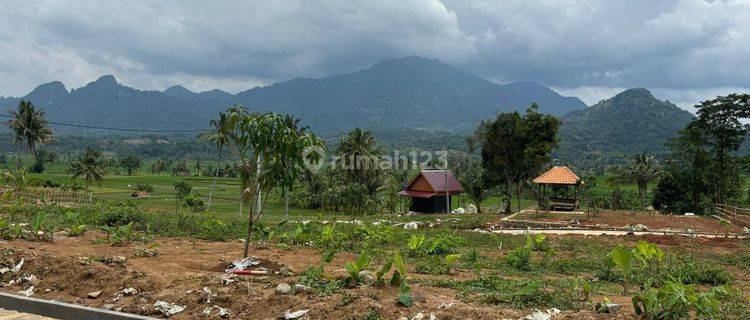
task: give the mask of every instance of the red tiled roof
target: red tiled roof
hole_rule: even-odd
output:
[[[543,184],[554,184],[573,185],[578,183],[580,179],[572,170],[565,166],[555,166],[539,176],[533,180],[534,183]]]

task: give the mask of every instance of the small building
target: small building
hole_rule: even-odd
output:
[[[565,210],[577,210],[579,207],[579,196],[580,186],[583,182],[571,169],[565,166],[554,166],[533,180],[534,183],[540,185],[539,196],[540,202],[544,201],[550,210],[560,209]]]
[[[450,170],[422,170],[407,186],[404,190],[398,193],[399,195],[411,197],[412,199],[410,210],[414,212],[431,213],[449,212],[450,211],[446,206],[450,204],[451,196],[462,193],[464,190],[460,183]]]

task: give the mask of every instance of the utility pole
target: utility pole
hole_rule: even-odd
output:
[[[446,213],[450,213],[451,212],[450,203],[450,190],[448,182],[448,154],[447,143],[446,141],[445,154],[444,173],[445,179],[445,183],[446,205]]]

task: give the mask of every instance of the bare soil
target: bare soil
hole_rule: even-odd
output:
[[[586,214],[567,212],[552,212],[548,213],[528,212],[524,212],[512,217],[512,220],[521,220],[528,221],[557,223],[564,225],[583,227],[624,228],[628,226],[634,226],[639,224],[644,225],[650,230],[660,230],[683,231],[692,230],[697,232],[712,233],[737,233],[742,232],[742,228],[735,225],[722,225],[721,221],[713,217],[691,216],[680,216],[621,211],[603,211],[596,215],[590,216]]]
[[[10,265],[24,259],[24,265],[19,273],[6,273],[1,279],[4,285],[10,280],[33,274],[40,280],[35,285],[34,297],[61,301],[95,307],[111,304],[117,309],[125,312],[160,317],[152,305],[159,300],[185,306],[186,310],[173,317],[174,319],[219,318],[217,309],[207,315],[203,314],[205,308],[215,306],[230,309],[232,319],[277,319],[287,310],[310,309],[307,319],[362,319],[373,309],[385,319],[397,319],[402,316],[410,318],[420,311],[427,317],[432,313],[439,319],[518,319],[534,311],[462,301],[454,290],[420,285],[416,274],[412,292],[418,297],[412,308],[399,307],[396,303],[397,289],[392,287],[356,287],[329,295],[310,294],[278,295],[274,293],[275,286],[282,282],[293,284],[307,267],[320,262],[322,256],[320,252],[307,248],[253,248],[253,254],[265,263],[261,264],[272,271],[269,276],[237,276],[238,282],[226,286],[222,284],[223,270],[234,259],[241,255],[242,245],[239,241],[217,242],[179,238],[157,238],[158,248],[143,243],[115,246],[97,241],[104,236],[95,232],[90,232],[81,238],[61,237],[54,242],[31,242],[24,240],[14,240],[2,244],[0,264]],[[624,309],[616,315],[600,315],[588,310],[563,312],[557,319],[633,319],[628,297],[608,297],[614,301],[623,303]],[[355,254],[341,252],[326,271],[333,276],[343,276],[346,272],[341,268],[347,261],[355,260]],[[28,282],[9,286],[3,285],[0,290],[15,293],[28,287]],[[139,292],[131,296],[117,295],[120,290],[132,287]],[[274,274],[283,267],[293,270],[292,275]],[[90,299],[87,294],[96,291],[104,291],[98,298]],[[144,249],[156,252],[155,256],[142,255]],[[127,257],[126,263],[115,262],[117,256]],[[439,308],[444,303],[453,305],[446,308]]]

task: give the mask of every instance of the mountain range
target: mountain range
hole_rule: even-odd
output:
[[[193,92],[181,86],[173,86],[163,91],[135,89],[121,84],[111,75],[104,76],[80,88],[68,91],[60,81],[42,84],[22,98],[30,100],[45,111],[50,121],[108,127],[169,130],[204,129],[217,112],[235,104],[241,104],[252,110],[288,113],[302,119],[302,123],[321,133],[344,131],[358,126],[366,128],[411,128],[457,132],[468,132],[474,129],[479,121],[501,112],[514,110],[523,111],[535,102],[541,106],[540,111],[560,116],[577,109],[585,109],[586,105],[579,98],[563,96],[538,83],[522,81],[499,85],[433,59],[411,56],[405,58],[386,60],[360,71],[316,79],[310,78],[298,78],[262,87],[257,87],[234,94],[219,90]],[[0,98],[0,108],[13,108],[20,98]],[[55,128],[60,133],[69,129]]]
[[[659,100],[644,88],[636,88],[623,91],[584,110],[574,110],[561,118],[562,122],[559,132],[560,144],[554,155],[565,163],[574,163],[587,167],[595,167],[609,163],[622,161],[626,156],[638,153],[657,154],[665,152],[664,144],[668,139],[676,137],[681,129],[695,119],[694,115],[670,102]]]
[[[539,103],[541,112],[557,115],[562,121],[559,146],[552,154],[559,162],[591,167],[636,153],[658,153],[664,151],[664,143],[695,117],[668,101],[661,101],[644,88],[629,89],[589,107],[578,98],[563,96],[538,83],[525,81],[497,84],[432,59],[411,56],[406,58],[386,60],[359,71],[317,79],[299,78],[247,90],[234,94],[219,90],[194,92],[177,85],[162,91],[136,89],[120,84],[112,75],[106,75],[77,89],[69,90],[59,81],[42,84],[23,97],[0,98],[0,108],[13,109],[20,99],[28,99],[45,111],[49,121],[105,127],[160,130],[190,130],[207,128],[210,119],[229,106],[240,104],[251,110],[289,113],[299,118],[321,136],[334,139],[342,132],[358,127],[374,130],[387,146],[441,148],[451,141],[451,148],[463,149],[462,138],[474,130],[480,121],[506,111],[523,111],[533,103]],[[66,127],[54,126],[56,133],[87,132]]]

